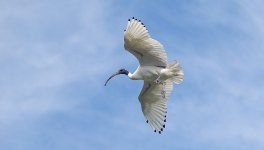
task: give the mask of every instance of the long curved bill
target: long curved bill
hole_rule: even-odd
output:
[[[106,85],[110,79],[117,75],[119,75],[118,71],[117,73],[114,74],[108,78],[104,85],[105,87]]]

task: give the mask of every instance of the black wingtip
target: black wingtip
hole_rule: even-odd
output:
[[[159,131],[159,134],[161,134],[161,131]]]
[[[163,125],[163,128],[165,128],[165,125]]]
[[[146,123],[148,123],[148,120],[146,120]]]
[[[166,122],[166,119],[163,121]]]
[[[153,131],[156,132],[156,130]]]

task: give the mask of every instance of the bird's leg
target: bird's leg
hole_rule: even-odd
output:
[[[166,82],[164,82],[163,85],[161,93],[162,97],[162,98],[166,98],[166,91],[165,90]]]
[[[162,84],[165,83],[161,80],[159,80],[160,78],[160,76],[157,76],[159,77],[155,80],[154,81],[155,84]]]

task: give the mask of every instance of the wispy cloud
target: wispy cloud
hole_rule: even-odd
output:
[[[179,134],[183,133],[191,135],[191,139],[197,141],[192,144],[203,144],[209,142],[213,145],[207,145],[209,149],[217,147],[227,149],[239,149],[244,147],[258,149],[263,148],[263,138],[261,138],[264,122],[261,116],[263,112],[260,108],[264,105],[262,101],[264,97],[262,93],[263,89],[261,77],[263,70],[260,66],[263,62],[263,56],[262,51],[264,47],[262,40],[263,35],[262,33],[263,27],[260,20],[255,18],[263,18],[263,14],[260,5],[263,2],[257,1],[248,4],[248,1],[233,1],[230,4],[225,1],[212,4],[203,1],[196,3],[195,7],[189,6],[185,8],[190,14],[188,21],[181,22],[177,20],[170,21],[175,24],[183,24],[177,28],[184,29],[180,34],[186,30],[184,26],[186,23],[195,32],[199,31],[200,35],[193,34],[189,34],[183,39],[177,39],[180,43],[175,43],[181,52],[181,57],[186,75],[184,84],[176,89],[180,90],[173,98],[179,101],[173,102],[173,113],[176,126],[172,130]],[[195,40],[193,36],[200,39]]]
[[[37,2],[14,3],[10,2],[3,2],[1,14],[1,21],[3,22],[1,26],[1,70],[1,105],[1,121],[4,122],[14,117],[21,117],[17,114],[26,113],[30,113],[39,114],[34,111],[42,111],[47,105],[46,114],[51,110],[66,106],[71,107],[61,99],[60,95],[56,95],[56,91],[73,82],[83,81],[91,84],[90,90],[95,86],[102,83],[102,81],[94,80],[100,78],[101,74],[107,70],[113,65],[115,57],[109,57],[109,53],[117,47],[116,34],[112,34],[112,32],[106,24],[112,22],[106,19],[109,14],[104,13],[104,9],[107,9],[109,4],[102,4],[96,1],[83,2],[84,5],[77,10],[71,1],[62,4],[68,6],[64,8],[56,3],[52,4]],[[17,115],[10,116],[13,112]]]
[[[262,78],[263,70],[261,66],[264,60],[263,49],[263,2],[258,0],[248,1],[244,0],[222,1],[177,1],[172,3],[139,1],[125,3],[116,1],[80,1],[37,2],[29,1],[0,1],[0,66],[1,70],[0,79],[0,149],[73,149],[77,147],[81,149],[134,149],[138,148],[175,149],[239,149],[247,148],[259,149],[263,147],[263,109],[264,88]],[[168,53],[169,60],[177,59],[182,65],[185,72],[185,80],[180,86],[176,86],[168,105],[168,120],[165,133],[160,136],[152,133],[143,118],[137,98],[137,94],[141,91],[142,82],[128,81],[124,76],[112,81],[111,87],[103,87],[104,80],[111,72],[121,67],[127,67],[132,71],[138,65],[136,59],[123,49],[123,29],[126,24],[126,19],[132,16],[138,16],[148,27],[152,36],[162,42]]]

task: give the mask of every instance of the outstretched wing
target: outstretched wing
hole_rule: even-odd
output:
[[[150,82],[148,82],[144,81],[144,85],[139,96],[139,100],[141,104],[142,111],[146,120],[148,120],[146,122],[150,124],[150,125],[156,133],[157,132],[161,133],[165,127],[167,108],[167,101],[172,91],[173,87],[173,81],[169,80],[165,80],[163,84],[157,84]]]
[[[159,41],[156,40],[151,38],[145,26],[140,20],[134,19],[134,16],[133,18],[128,20],[128,23],[124,33],[124,45],[126,50],[127,50],[135,56],[138,60],[141,66],[153,66],[166,67],[167,65],[167,56],[164,49],[162,45]]]

